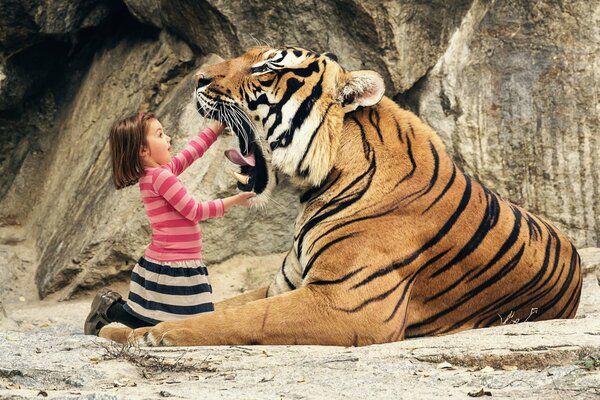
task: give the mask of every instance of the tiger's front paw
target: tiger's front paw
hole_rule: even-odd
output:
[[[132,332],[132,328],[122,327],[104,326],[100,331],[98,336],[104,338],[114,341],[118,343],[125,344],[128,342],[128,338]]]
[[[190,329],[181,327],[176,323],[162,322],[153,327],[148,327],[135,329],[130,335],[128,340],[130,344],[138,346],[158,347],[161,346],[179,346],[194,345],[193,341],[189,340],[194,336]]]

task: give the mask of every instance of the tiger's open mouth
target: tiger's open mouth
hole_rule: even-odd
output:
[[[241,110],[232,107],[223,103],[216,103],[212,108],[206,99],[201,97],[196,105],[199,113],[205,117],[218,120],[226,124],[234,133],[238,139],[239,145],[239,149],[229,149],[225,151],[225,156],[233,163],[240,167],[240,172],[232,171],[231,175],[237,182],[237,187],[242,191],[252,191],[258,194],[262,193],[268,185],[268,172],[266,162],[261,150],[257,145],[256,134],[245,116],[240,117]]]
[[[237,180],[237,188],[243,191],[253,191],[258,194],[263,192],[267,185],[268,177],[265,160],[260,150],[256,145],[254,141],[247,143],[245,137],[251,138],[248,131],[245,136],[237,132],[231,127],[238,138],[239,144],[239,149],[229,149],[225,151],[225,156],[233,163],[240,166],[240,172],[232,171],[231,176]]]

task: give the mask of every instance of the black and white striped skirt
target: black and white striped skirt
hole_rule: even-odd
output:
[[[208,272],[206,266],[199,260],[164,262],[157,261],[143,256],[133,269],[132,273],[128,300],[124,307],[127,312],[143,320],[153,324],[160,322],[187,318],[215,310],[212,300],[212,288],[208,280]]]

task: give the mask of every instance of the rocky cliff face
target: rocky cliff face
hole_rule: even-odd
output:
[[[154,109],[173,135],[176,150],[203,125],[191,103],[189,76],[193,70],[206,61],[209,52],[228,58],[257,43],[300,46],[336,53],[342,64],[351,69],[372,68],[384,76],[389,96],[414,110],[439,132],[453,155],[464,169],[509,199],[540,214],[566,231],[579,247],[600,245],[599,121],[600,61],[600,3],[588,2],[459,0],[425,2],[414,0],[395,2],[380,0],[327,1],[312,3],[223,1],[219,0],[127,0],[120,2],[94,0],[38,2],[11,0],[0,4],[0,215],[2,224],[20,224],[34,237],[38,253],[37,284],[42,297],[67,286],[67,296],[82,288],[94,287],[130,269],[148,241],[148,228],[135,188],[117,192],[111,186],[106,133],[113,119],[143,109]],[[291,241],[291,229],[298,193],[284,188],[269,210],[234,210],[227,218],[203,224],[207,262],[212,263],[240,253],[260,255],[284,251]],[[204,199],[232,194],[233,184],[223,171],[227,164],[221,150],[233,145],[233,138],[224,138],[183,178],[197,198]]]

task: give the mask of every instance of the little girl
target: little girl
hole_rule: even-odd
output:
[[[255,193],[245,192],[230,197],[204,202],[196,202],[189,194],[177,177],[209,148],[225,128],[221,123],[213,122],[188,143],[181,153],[171,158],[170,137],[164,132],[161,124],[153,114],[141,113],[116,122],[111,129],[109,139],[112,158],[113,180],[117,190],[139,182],[142,200],[152,227],[152,240],[132,272],[128,302],[124,301],[118,293],[109,289],[99,292],[94,299],[84,326],[84,334],[97,335],[102,327],[112,322],[118,322],[132,328],[154,325],[162,321],[186,318],[214,309],[211,297],[212,289],[209,283],[207,269],[202,261],[201,231],[198,222],[206,219],[221,217],[227,209],[235,205],[248,206]]]

